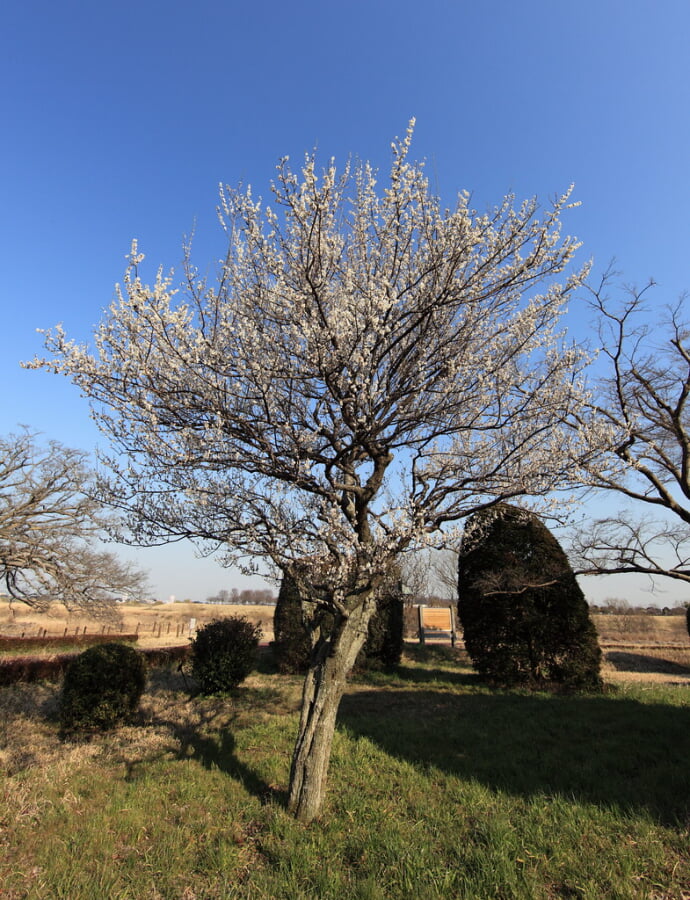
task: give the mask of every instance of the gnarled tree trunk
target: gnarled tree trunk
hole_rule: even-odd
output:
[[[368,601],[345,617],[338,617],[329,638],[315,645],[305,679],[299,730],[293,754],[290,778],[288,807],[299,821],[311,822],[320,812],[325,791],[330,756],[338,709],[345,688],[348,675],[366,638],[369,621],[376,607],[376,602]]]

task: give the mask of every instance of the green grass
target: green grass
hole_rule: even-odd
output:
[[[285,795],[301,680],[272,674],[266,666],[231,698],[190,699],[176,674],[154,671],[138,723],[83,744],[58,742],[54,686],[5,687],[0,698],[0,760],[5,771],[0,817],[0,898],[202,900],[208,898],[416,898],[448,898],[550,900],[554,898],[649,898],[653,900],[690,898],[690,692],[687,687],[630,688],[596,696],[561,696],[490,690],[479,683],[459,658],[435,647],[407,657],[397,674],[358,675],[343,701],[333,752],[327,801],[320,821],[306,828],[285,813]]]

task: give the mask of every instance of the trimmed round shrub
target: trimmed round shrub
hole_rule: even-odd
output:
[[[59,714],[63,730],[97,729],[106,730],[129,720],[138,706],[146,681],[146,665],[143,656],[131,647],[120,643],[107,643],[89,648],[71,661],[65,673],[60,701]]]
[[[255,666],[259,642],[262,634],[261,626],[250,621],[246,617],[230,617],[214,620],[198,629],[191,646],[192,673],[199,685],[201,692],[205,694],[223,693],[234,690],[250,673]]]
[[[555,537],[535,515],[505,503],[472,516],[467,523],[459,557],[459,619],[463,629],[465,646],[477,672],[491,682],[505,685],[522,684],[536,686],[560,685],[573,689],[595,690],[601,687],[600,669],[601,653],[587,603],[565,554]]]
[[[303,673],[307,670],[311,651],[310,626],[311,603],[303,603],[294,580],[286,574],[282,580],[274,615],[274,632],[273,653],[279,671],[289,674]],[[355,668],[394,668],[400,661],[404,642],[402,588],[400,581],[392,579],[388,589],[380,596],[376,612],[369,623],[367,639],[356,661]],[[332,617],[327,613],[321,617],[320,628],[327,631],[332,625]]]

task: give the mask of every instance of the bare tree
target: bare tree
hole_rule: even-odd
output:
[[[608,454],[596,461],[592,456],[584,468],[585,483],[631,502],[631,506],[586,524],[576,535],[571,549],[579,571],[586,574],[637,573],[666,576],[690,583],[690,328],[686,321],[684,297],[674,308],[667,308],[650,326],[647,300],[653,281],[642,290],[626,287],[623,301],[612,302],[606,291],[614,275],[609,269],[591,298],[600,320],[601,358],[608,368],[588,409],[589,417],[608,430]]]
[[[441,548],[425,548],[404,554],[402,567],[403,581],[411,604],[425,602],[431,598],[457,603],[458,581],[458,552],[448,547]]]
[[[427,547],[403,555],[400,568],[404,587],[403,598],[406,604],[412,605],[422,602],[421,599],[430,594],[431,568],[430,551]]]
[[[432,583],[435,592],[443,598],[457,603],[458,595],[458,551],[447,547],[439,550],[433,555],[432,576]]]
[[[564,344],[559,329],[566,299],[581,282],[584,273],[564,274],[578,245],[560,233],[560,217],[569,204],[569,192],[542,212],[534,199],[515,207],[511,196],[485,215],[470,209],[466,193],[447,211],[430,192],[422,165],[407,160],[412,130],[394,145],[390,177],[381,192],[370,164],[348,165],[340,175],[332,162],[322,173],[308,156],[299,177],[283,160],[273,191],[273,206],[265,206],[247,190],[222,189],[220,213],[230,247],[214,284],[201,277],[188,256],[182,300],[175,297],[172,276],[159,271],[152,287],[139,277],[142,256],[134,244],[124,284],[95,335],[95,351],[68,340],[60,327],[46,337],[53,358],[32,363],[71,376],[93,403],[93,414],[115,449],[104,461],[111,475],[100,484],[104,497],[129,512],[132,541],[149,543],[189,535],[251,571],[257,558],[292,576],[302,596],[315,605],[313,647],[290,776],[289,807],[304,822],[320,812],[338,704],[392,561],[410,546],[429,545],[469,513],[508,498],[544,495],[566,482],[579,435],[559,424],[579,403],[579,372],[584,362],[581,350]],[[329,614],[330,628],[320,632],[321,612]]]
[[[10,597],[43,611],[55,600],[70,608],[79,607],[97,615],[110,608],[115,598],[139,596],[146,585],[142,573],[119,561],[112,553],[94,551],[90,545],[104,535],[105,520],[100,505],[85,492],[92,480],[86,462],[86,454],[52,442],[45,446],[38,446],[35,435],[25,432],[0,438],[0,580]]]

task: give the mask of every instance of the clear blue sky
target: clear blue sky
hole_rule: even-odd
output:
[[[19,362],[42,350],[37,330],[62,322],[73,337],[86,339],[120,280],[131,239],[136,236],[151,268],[179,264],[182,238],[196,225],[196,258],[201,267],[212,263],[223,247],[214,221],[218,183],[250,182],[264,196],[280,155],[297,160],[315,146],[322,157],[357,155],[387,169],[390,141],[416,116],[414,156],[426,158],[433,185],[451,203],[456,190],[469,189],[478,208],[498,202],[506,192],[548,198],[575,182],[580,208],[568,214],[565,228],[583,241],[582,258],[591,257],[600,271],[614,255],[627,281],[643,283],[653,274],[660,306],[690,286],[687,258],[690,233],[690,4],[685,0],[481,0],[374,0],[274,2],[114,0],[25,0],[5,6],[0,26],[0,82],[2,94],[2,301],[0,434],[23,423],[69,445],[92,449],[99,439],[84,402],[64,378],[20,369]],[[160,596],[203,598],[219,589],[248,586],[245,579],[181,548],[137,553]],[[650,602],[630,580],[595,584],[591,579],[584,586],[592,598],[626,594],[635,602]],[[661,604],[685,599],[682,588],[669,584]]]

